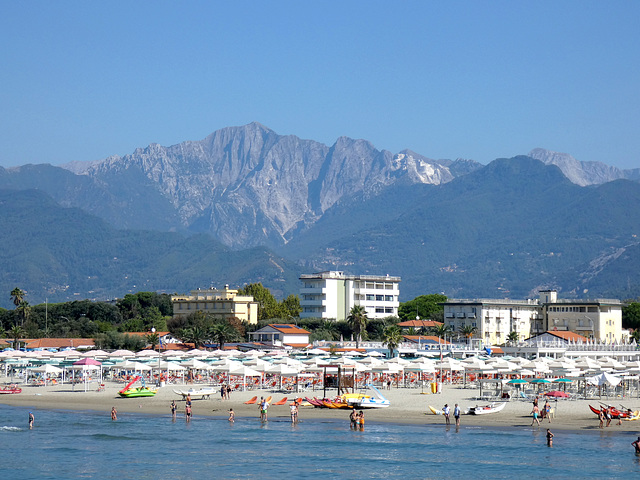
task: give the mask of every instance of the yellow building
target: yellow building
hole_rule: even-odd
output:
[[[189,295],[175,295],[171,296],[171,300],[173,307],[173,315],[179,317],[184,317],[199,311],[212,315],[218,318],[231,319],[235,317],[242,321],[252,324],[256,324],[258,319],[258,304],[252,296],[244,296],[238,295],[238,290],[230,289],[227,284],[223,290],[213,289],[199,289],[191,291]]]

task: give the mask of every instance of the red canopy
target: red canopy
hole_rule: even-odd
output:
[[[545,392],[545,396],[554,397],[559,398],[557,397],[567,398],[571,396],[565,392],[561,391],[551,391],[546,393]]]

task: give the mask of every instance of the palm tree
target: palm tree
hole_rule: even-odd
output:
[[[440,338],[443,338],[447,336],[452,334],[452,330],[451,327],[443,323],[434,327],[432,327],[432,333],[436,336]]]
[[[198,326],[192,326],[180,330],[179,336],[182,341],[186,343],[193,343],[195,348],[197,349],[203,345],[206,339],[206,335],[204,330]]]
[[[361,332],[366,329],[366,324],[368,319],[366,313],[364,306],[358,305],[354,305],[351,309],[347,320],[350,325],[353,332],[356,337],[356,348],[359,348],[359,343],[361,339]]]
[[[18,350],[19,348],[19,341],[21,337],[22,339],[23,334],[23,330],[21,326],[15,325],[14,325],[9,332],[11,336],[14,340],[14,349]]]
[[[517,343],[519,339],[519,335],[518,332],[514,331],[512,331],[507,335],[506,339],[508,342],[509,343],[513,344]]]
[[[23,300],[26,293],[22,290],[20,288],[16,287],[10,293],[12,301],[17,308]]]
[[[19,303],[19,304],[16,308],[22,318],[22,324],[23,326],[25,322],[29,317],[31,312],[31,308],[28,302],[24,300]]]
[[[238,332],[232,326],[225,322],[226,323],[217,323],[212,326],[210,330],[210,334],[212,338],[218,345],[219,350],[224,350],[224,344],[237,338]]]
[[[159,343],[159,337],[158,333],[154,332],[147,334],[144,337],[147,342],[151,345],[152,350],[155,350],[156,345],[160,344]]]
[[[467,326],[464,326],[459,329],[459,333],[465,336],[468,345],[469,340],[470,340],[477,331],[477,327],[469,325],[465,325]]]
[[[402,342],[404,338],[401,329],[396,325],[391,325],[386,327],[383,334],[383,344],[389,348],[391,358],[395,357],[394,356],[394,352]]]

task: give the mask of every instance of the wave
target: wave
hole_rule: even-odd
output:
[[[22,431],[23,429],[18,427],[8,426],[2,426],[1,428],[0,426],[0,431]]]

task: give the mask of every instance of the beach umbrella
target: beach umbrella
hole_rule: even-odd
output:
[[[554,390],[556,391],[552,391],[545,393],[545,396],[557,398],[567,398],[571,396],[565,392]]]
[[[546,384],[551,383],[551,381],[545,378],[536,378],[529,380],[529,383],[536,384]]]
[[[109,354],[109,357],[113,358],[118,357],[124,357],[122,358],[131,357],[135,357],[136,355],[135,353],[129,350],[119,349]]]
[[[527,380],[523,379],[512,379],[507,382],[507,384],[513,384],[518,385],[527,384],[528,382]]]

